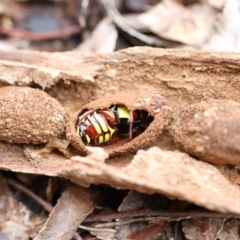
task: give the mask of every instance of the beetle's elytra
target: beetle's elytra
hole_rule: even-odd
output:
[[[141,110],[128,110],[126,106],[117,104],[111,106],[108,108],[93,110],[88,110],[80,114],[76,122],[76,129],[77,133],[81,136],[82,140],[86,145],[95,146],[107,145],[115,143],[120,137],[128,135],[130,140],[132,140],[134,134],[143,130],[150,124],[153,118],[147,111]]]

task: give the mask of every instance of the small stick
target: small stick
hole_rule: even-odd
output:
[[[94,214],[90,214],[84,221],[84,223],[91,222],[102,221],[100,222],[106,221],[110,221],[116,219],[120,219],[138,217],[158,217],[166,219],[165,221],[170,221],[171,219],[188,218],[188,219],[195,218],[205,217],[212,218],[238,218],[239,220],[240,216],[239,215],[220,213],[216,212],[204,211],[195,211],[191,210],[191,211],[187,210],[183,211],[163,210],[152,210],[145,209],[141,210],[137,210],[120,212],[106,213]]]
[[[91,231],[106,232],[115,233],[116,231],[117,230],[111,229],[101,229],[90,227],[85,226],[81,225],[80,224],[79,228],[84,230]]]
[[[51,212],[53,208],[53,206],[49,203],[44,200],[38,196],[30,190],[26,188],[26,187],[14,180],[9,178],[8,180],[7,178],[7,182],[10,183],[8,184],[23,192],[32,198],[42,206],[47,212]]]

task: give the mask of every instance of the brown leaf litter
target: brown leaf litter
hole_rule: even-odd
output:
[[[1,227],[0,235],[0,239],[26,239],[30,236],[34,237],[36,235],[36,231],[31,221],[30,222],[31,211],[26,208],[22,203],[18,202],[11,197],[6,197],[8,196],[1,195],[0,198],[0,217],[1,215],[0,224],[0,229]]]
[[[58,239],[60,240],[71,239],[74,233],[79,226],[83,221],[88,214],[93,210],[93,204],[90,198],[88,191],[82,187],[77,185],[73,183],[70,183],[67,188],[59,199],[53,210],[50,215],[44,227],[40,231],[38,235],[34,238],[35,240],[48,239]]]

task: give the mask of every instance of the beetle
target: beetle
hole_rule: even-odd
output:
[[[87,110],[79,115],[75,125],[77,134],[79,134],[83,141],[85,145],[95,146],[108,145],[116,142],[120,137],[128,135],[130,142],[133,138],[133,133],[145,128],[152,122],[153,118],[147,111],[143,110],[128,110],[126,106],[118,104],[112,105],[108,108],[93,110]]]

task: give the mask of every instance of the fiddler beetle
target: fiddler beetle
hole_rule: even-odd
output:
[[[95,146],[108,145],[116,142],[120,137],[124,136],[129,135],[129,140],[133,140],[133,133],[146,129],[153,119],[153,118],[147,111],[143,110],[128,110],[126,106],[118,104],[116,105],[112,105],[108,108],[93,110],[87,110],[79,115],[76,124],[76,128],[77,134],[79,134],[83,141],[85,145]]]

